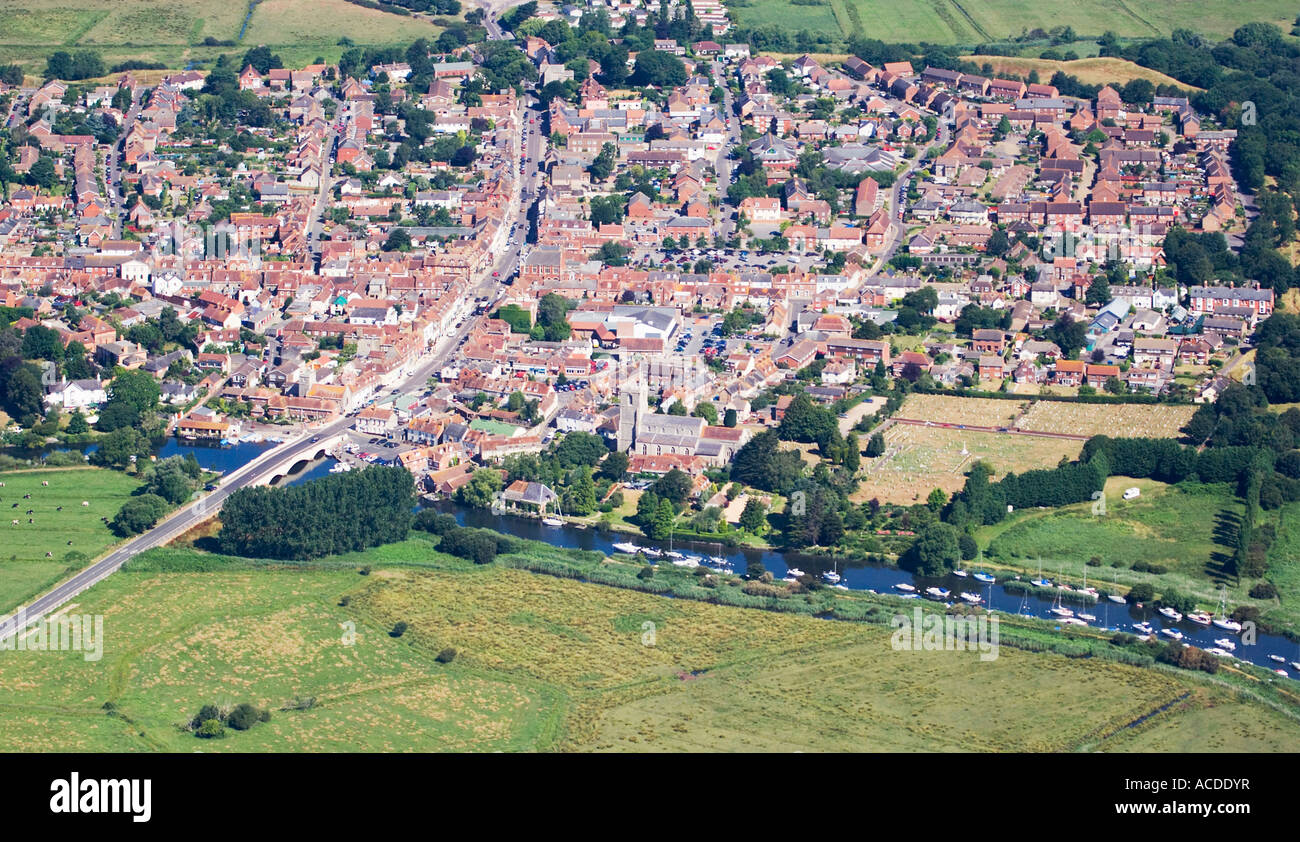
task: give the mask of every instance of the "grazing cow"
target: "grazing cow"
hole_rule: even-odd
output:
[[[20,505],[16,502],[12,504],[12,508],[18,508],[18,505]]]
[[[29,493],[27,494],[25,494],[23,499],[31,499],[31,494]]]
[[[82,501],[81,506],[86,507],[90,506],[88,501]]]
[[[48,487],[49,483],[48,481],[42,481],[42,486],[44,487]]]
[[[32,515],[36,514],[36,510],[34,509],[28,509],[27,511],[23,512],[23,514],[28,515]]]
[[[62,512],[63,508],[62,506],[58,506],[57,508],[56,506],[56,511]]]
[[[11,526],[15,526],[19,525],[19,520],[15,519],[11,521]]]
[[[73,542],[70,540],[66,542],[68,546],[71,546]]]
[[[46,558],[52,558],[52,552],[47,551],[45,555]]]
[[[28,521],[29,524],[33,524],[34,522],[35,521],[31,518],[29,518]]]

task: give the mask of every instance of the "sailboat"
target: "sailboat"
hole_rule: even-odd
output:
[[[1226,586],[1221,586],[1221,596],[1220,603],[1217,614],[1211,622],[1216,627],[1234,633],[1240,633],[1242,630],[1242,624],[1226,616]]]
[[[542,523],[551,527],[560,527],[564,525],[564,521],[560,518],[552,516],[542,516]],[[558,496],[554,501],[556,508],[558,514],[562,515],[562,508],[561,510]]]
[[[1079,589],[1079,593],[1095,599],[1100,598],[1097,589],[1087,586],[1086,575],[1086,562],[1083,568],[1083,586]]]
[[[1042,576],[1042,564],[1040,558],[1039,563],[1039,568],[1038,577],[1034,580],[1032,580],[1032,584],[1039,587],[1050,587],[1052,583]]]
[[[1059,591],[1055,598],[1053,605],[1049,610],[1050,613],[1060,618],[1073,618],[1074,612],[1070,609],[1064,607],[1061,603],[1061,597]]]
[[[832,571],[824,571],[822,575],[825,581],[831,584],[836,584],[840,582],[842,578],[837,571],[837,562],[833,562],[833,567]]]

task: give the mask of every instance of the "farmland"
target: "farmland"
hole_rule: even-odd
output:
[[[118,471],[88,469],[16,471],[0,474],[5,487],[0,489],[0,506],[10,521],[18,519],[19,525],[3,524],[4,549],[0,556],[0,613],[11,609],[57,580],[70,565],[80,566],[100,554],[117,539],[100,517],[111,518],[139,485],[139,481]],[[79,504],[84,500],[91,505],[84,507]],[[24,514],[29,509],[34,510],[31,516]]]
[[[249,15],[249,4],[211,0],[87,0],[78,4],[60,0],[0,0],[0,62],[17,61],[31,74],[39,74],[49,53],[58,49],[91,49],[99,51],[108,66],[127,60],[160,61],[173,68],[214,59],[222,52],[243,51],[263,43],[282,55],[288,66],[299,66],[322,56],[335,61],[344,48],[337,43],[343,34],[359,45],[405,44],[419,37],[434,37],[441,29],[427,20],[399,16],[337,0],[261,0]],[[205,38],[236,42],[236,46],[218,47],[202,45]]]
[[[1180,430],[1191,418],[1197,407],[1190,405],[1142,404],[1093,404],[1052,401],[1037,401],[1014,425],[1020,429],[1085,436],[1177,438]]]
[[[1145,79],[1156,85],[1171,85],[1188,89],[1196,88],[1166,75],[1126,60],[1114,57],[1100,57],[1082,58],[1070,61],[1059,61],[1030,58],[971,55],[963,58],[981,66],[986,62],[992,65],[995,74],[1026,77],[1035,70],[1041,79],[1048,79],[1055,73],[1059,71],[1075,77],[1085,84],[1103,84],[1128,82],[1134,79]]]
[[[949,493],[959,490],[965,483],[965,473],[973,462],[980,460],[990,463],[999,475],[1009,471],[1022,472],[1029,469],[1054,467],[1062,457],[1074,459],[1082,449],[1082,442],[1075,440],[902,424],[895,424],[885,434],[887,449],[885,455],[866,461],[861,483],[853,498],[857,502],[877,498],[883,502],[910,503],[922,500],[936,487]],[[1014,407],[1015,403],[995,401]]]
[[[1268,21],[1288,30],[1295,16],[1294,5],[1275,0],[1246,0],[1237,4],[1159,0],[1139,5],[1119,0],[1064,0],[1049,5],[1021,0],[946,0],[891,2],[884,0],[827,0],[826,5],[800,6],[796,8],[798,23],[792,24],[789,0],[747,0],[731,9],[742,26],[776,25],[786,29],[805,29],[838,39],[858,35],[890,42],[957,44],[979,44],[1020,35],[1029,30],[1069,26],[1082,35],[1098,36],[1107,28],[1122,37],[1145,38],[1166,35],[1178,27],[1221,37],[1229,35],[1244,21]]]
[[[74,612],[104,614],[104,654],[97,663],[75,652],[16,652],[0,656],[0,680],[7,689],[0,750],[189,751],[201,746],[184,726],[200,705],[248,702],[272,710],[270,722],[201,745],[203,751],[786,750],[1067,750],[1130,747],[1112,736],[1143,715],[1195,690],[1244,722],[1254,709],[1225,691],[1210,690],[1181,674],[1002,648],[996,661],[981,662],[975,653],[895,651],[885,628],[660,597],[491,565],[480,567],[440,554],[423,538],[305,567],[228,559],[182,548],[152,551],[81,596]],[[1284,714],[1271,714],[1268,732],[1238,727],[1226,745],[1258,745],[1265,750],[1292,750],[1300,738],[1300,725]],[[1191,746],[1206,706],[1188,706],[1186,722],[1175,712],[1153,718],[1142,738]],[[458,651],[448,664],[435,659],[448,646]],[[403,635],[388,634],[398,620],[410,625]]]

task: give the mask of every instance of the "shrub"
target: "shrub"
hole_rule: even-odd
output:
[[[1155,594],[1153,586],[1147,583],[1140,583],[1132,587],[1128,595],[1129,600],[1137,602],[1148,602],[1152,600]]]
[[[213,718],[203,721],[195,731],[196,737],[204,739],[220,739],[226,737],[225,728],[218,719]]]
[[[451,663],[455,658],[457,654],[457,650],[451,647],[447,647],[440,651],[436,658],[437,662],[446,664],[447,663]]]
[[[191,721],[191,728],[199,728],[205,722],[211,720],[221,720],[222,716],[218,708],[214,705],[210,704],[205,704]]]
[[[270,716],[269,711],[261,710],[248,703],[241,703],[234,708],[226,720],[226,724],[234,730],[243,731],[247,730],[259,722],[269,721]]]
[[[424,531],[436,535],[441,536],[458,527],[454,515],[426,509],[420,511],[415,517],[412,525],[414,529]]]
[[[394,638],[399,638],[408,630],[408,624],[403,621],[398,621],[393,627],[389,634]]]
[[[1260,582],[1253,586],[1249,592],[1249,597],[1257,599],[1271,599],[1276,598],[1278,594],[1276,589],[1270,582]]]
[[[637,578],[641,580],[648,580],[653,578],[655,574],[655,568],[651,565],[647,564],[637,573]]]

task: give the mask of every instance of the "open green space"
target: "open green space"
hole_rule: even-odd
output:
[[[247,561],[180,547],[148,552],[79,598],[74,613],[104,614],[104,657],[89,662],[78,652],[1,652],[0,751],[655,750],[1057,751],[1135,748],[1126,726],[1162,707],[1138,736],[1162,746],[1293,751],[1300,747],[1300,720],[1287,708],[1188,673],[1002,647],[998,659],[982,663],[976,653],[895,651],[885,627],[677,599],[521,570],[501,563],[479,566],[439,553],[433,540],[421,536],[370,551],[306,564]],[[185,725],[202,704],[228,707],[245,702],[271,710],[270,721],[216,740],[199,740]],[[1227,728],[1217,741],[1205,736],[1209,715],[1265,725]]]
[[[118,540],[100,518],[112,518],[140,484],[139,480],[120,472],[96,468],[17,471],[0,473],[0,512],[3,541],[0,546],[0,612],[8,611],[57,581],[71,566],[80,568]]]
[[[1145,38],[1167,35],[1175,28],[1186,28],[1217,37],[1228,36],[1245,21],[1272,21],[1288,32],[1297,12],[1295,6],[1278,0],[1245,0],[1241,3],[1227,4],[1197,0],[1154,0],[1142,4],[1127,0],[1060,0],[1050,3],[1015,0],[828,0],[826,5],[792,6],[788,0],[749,0],[743,5],[732,6],[732,13],[743,27],[775,25],[787,30],[805,29],[844,39],[855,35],[890,42],[957,44],[978,44],[1016,37],[1036,29],[1047,31],[1055,27],[1070,26],[1081,36],[1099,36],[1107,29],[1122,37]]]

